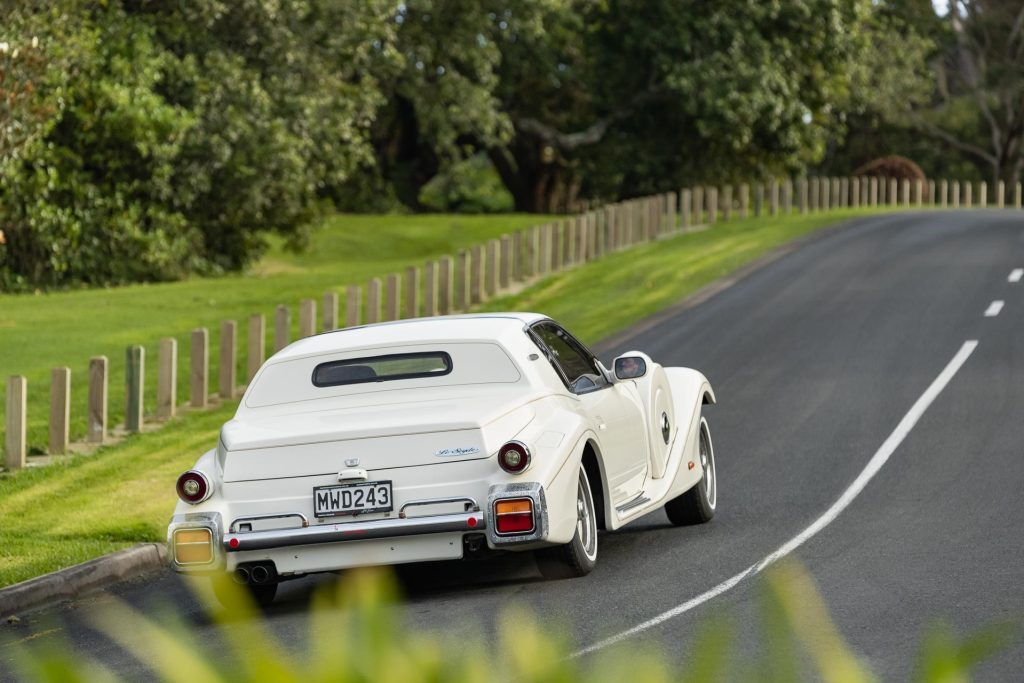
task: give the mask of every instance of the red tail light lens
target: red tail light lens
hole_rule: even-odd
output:
[[[518,474],[526,470],[529,466],[531,458],[529,449],[523,443],[516,441],[510,441],[500,448],[498,455],[498,461],[501,468],[505,471],[514,474]]]
[[[494,505],[495,526],[497,533],[502,534],[531,533],[535,527],[532,500],[527,498],[520,499],[508,499],[496,501]]]
[[[185,502],[194,505],[202,502],[208,499],[213,492],[213,488],[209,480],[204,473],[194,470],[190,470],[181,475],[178,479],[176,485],[177,495]]]

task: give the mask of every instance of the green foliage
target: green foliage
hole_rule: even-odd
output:
[[[730,655],[736,640],[733,630],[721,627],[722,621],[708,623],[699,631],[689,658],[669,664],[660,651],[632,642],[628,648],[602,652],[583,660],[572,656],[567,637],[529,611],[514,605],[501,610],[494,636],[455,640],[441,633],[410,631],[398,619],[399,591],[391,573],[382,569],[353,570],[315,592],[309,610],[306,654],[294,653],[274,634],[242,588],[222,576],[217,591],[227,605],[216,605],[202,579],[192,581],[195,591],[205,602],[216,638],[196,639],[195,622],[166,609],[158,622],[115,599],[96,606],[82,615],[92,628],[138,660],[162,680],[209,683],[221,681],[305,681],[349,683],[396,681],[410,683],[450,681],[485,682],[501,679],[535,683],[607,682],[627,680],[644,683],[756,680],[776,681],[821,680],[831,683],[866,683],[876,679],[843,640],[809,574],[793,561],[767,569],[763,587],[766,602],[776,606],[760,635],[771,651],[764,657]],[[17,649],[15,662],[25,679],[56,683],[121,679],[104,663],[61,643],[59,634]],[[922,652],[921,683],[967,680],[976,663],[1005,647],[1006,640],[984,631],[961,645],[951,635],[943,638],[944,651],[927,646]],[[802,657],[814,663],[810,675],[800,675]],[[800,643],[803,649],[776,649],[775,642]],[[971,650],[969,656],[949,656]]]
[[[431,210],[464,213],[490,213],[511,211],[513,207],[512,198],[488,158],[482,154],[452,165],[446,170],[435,177],[421,189],[420,202],[424,207]]]
[[[0,125],[27,132],[5,143],[0,190],[0,227],[7,241],[0,249],[0,287],[10,288],[175,279],[189,273],[212,273],[243,267],[260,254],[271,231],[302,241],[302,228],[360,166],[373,160],[368,128],[382,99],[374,72],[398,61],[389,12],[384,0],[364,0],[354,3],[254,0],[234,4],[197,1],[180,3],[69,3],[58,17],[56,30],[36,35],[57,13],[40,4],[16,2],[9,43],[25,47],[6,56],[7,63],[19,65],[31,55],[24,69],[5,71],[0,82],[15,90],[37,92],[32,103],[1,113]],[[72,35],[74,51],[64,45],[64,35]]]

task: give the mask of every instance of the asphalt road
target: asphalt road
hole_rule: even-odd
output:
[[[969,339],[979,343],[875,475],[835,519],[791,552],[814,579],[838,627],[855,652],[883,679],[911,678],[926,627],[942,621],[964,636],[1000,620],[1024,618],[1024,317],[1024,283],[1007,281],[1014,268],[1024,268],[1024,212],[906,213],[857,221],[818,237],[702,303],[646,327],[617,351],[640,348],[664,364],[703,369],[715,388],[721,403],[706,410],[714,437],[719,479],[719,509],[712,523],[696,528],[674,529],[660,510],[617,532],[601,534],[598,569],[585,579],[543,582],[528,556],[414,569],[403,617],[412,628],[455,634],[492,633],[495,614],[513,602],[555,617],[576,648],[585,648],[666,612],[717,586],[771,554],[820,518],[861,474],[904,417]],[[0,679],[8,674],[14,641],[66,642],[130,677],[146,677],[140,663],[86,627],[83,617],[115,595],[150,612],[169,601],[187,616],[202,639],[211,629],[196,600],[173,575],[166,573],[73,603],[27,615],[17,624],[0,626]],[[735,627],[734,654],[752,661],[765,646],[761,617],[762,582],[757,575],[610,648],[664,645],[671,659],[685,660],[700,625],[724,614]],[[286,643],[297,646],[306,638],[308,595],[331,577],[315,577],[285,584],[264,620]],[[980,680],[1024,680],[1024,647],[1020,638],[976,670]],[[1005,302],[998,315],[985,315],[993,301]]]

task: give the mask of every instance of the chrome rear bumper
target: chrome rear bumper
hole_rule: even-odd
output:
[[[485,513],[477,510],[458,513],[417,517],[318,525],[305,527],[243,532],[229,532],[224,535],[223,546],[226,553],[294,546],[320,544],[449,532],[468,532],[485,531],[487,527]]]

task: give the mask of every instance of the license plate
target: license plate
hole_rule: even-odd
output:
[[[392,500],[392,481],[376,481],[313,487],[314,503],[314,514],[317,518],[391,511],[393,507]]]

